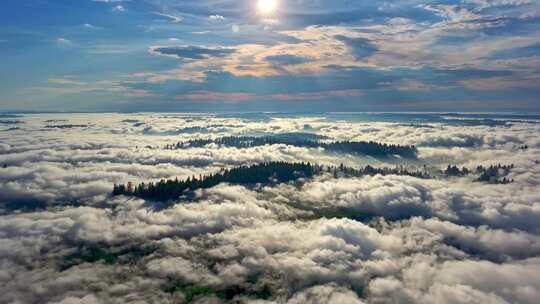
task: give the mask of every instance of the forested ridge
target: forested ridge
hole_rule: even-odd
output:
[[[481,182],[485,182],[493,184],[505,184],[512,183],[514,180],[506,177],[514,167],[514,164],[508,165],[503,165],[499,164],[497,165],[492,165],[488,167],[481,166],[477,166],[474,171],[465,167],[460,169],[456,166],[448,166],[444,173],[447,176],[459,177],[468,175],[473,173],[478,175],[476,181]]]
[[[297,136],[293,134],[283,134],[279,135],[263,136],[258,137],[254,136],[231,136],[212,139],[197,139],[166,145],[165,149],[181,149],[193,147],[203,147],[209,144],[216,144],[221,146],[243,148],[247,148],[267,145],[282,144],[308,148],[322,148],[331,152],[350,153],[359,154],[382,158],[384,157],[399,156],[405,158],[416,158],[417,154],[417,148],[412,145],[399,145],[382,143],[371,141],[367,142],[363,141],[322,141],[324,137],[308,136]]]
[[[260,164],[241,166],[229,169],[223,169],[219,172],[190,177],[186,179],[163,179],[157,182],[140,183],[136,185],[130,182],[126,184],[114,184],[112,193],[114,196],[121,195],[131,196],[158,201],[165,201],[177,199],[187,191],[210,188],[222,183],[246,185],[284,183],[301,179],[309,179],[316,175],[326,173],[331,175],[335,178],[342,177],[355,177],[381,175],[397,175],[424,178],[465,176],[473,173],[479,175],[474,181],[496,184],[506,184],[514,181],[506,177],[514,165],[500,165],[486,167],[478,166],[474,172],[466,167],[460,168],[448,165],[447,170],[431,173],[426,170],[409,170],[402,167],[388,168],[389,167],[376,168],[369,165],[358,169],[346,166],[342,164],[338,166],[326,166],[308,163],[266,162]]]
[[[231,169],[222,169],[220,172],[204,175],[189,177],[183,180],[179,179],[163,179],[157,182],[141,183],[135,186],[132,182],[125,184],[115,184],[113,188],[113,195],[123,195],[132,196],[160,201],[165,201],[178,198],[187,190],[193,190],[210,188],[221,183],[240,184],[244,185],[265,184],[274,184],[287,182],[297,180],[301,178],[310,178],[316,175],[326,172],[336,177],[342,176],[357,177],[368,175],[390,175],[390,174],[411,176],[421,178],[430,178],[427,173],[420,171],[411,171],[401,168],[376,168],[369,166],[359,169],[348,167],[343,165],[337,166],[323,166],[307,163],[268,162],[260,164],[236,167]]]

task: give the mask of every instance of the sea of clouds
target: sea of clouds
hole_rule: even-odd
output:
[[[540,296],[540,140],[540,120],[522,119],[483,120],[477,117],[446,117],[404,121],[350,119],[345,117],[262,115],[249,116],[174,114],[37,114],[0,119],[0,159],[0,303],[445,303],[537,303]],[[449,164],[474,168],[478,165],[515,164],[510,176],[515,183],[498,185],[473,182],[474,177],[422,179],[405,176],[372,176],[336,179],[324,175],[302,183],[252,187],[222,184],[210,189],[200,190],[169,208],[139,199],[111,196],[113,183],[139,182],[216,172],[222,168],[269,161],[310,162],[358,167],[368,165],[444,168]],[[307,132],[323,135],[336,140],[359,140],[414,145],[420,150],[418,161],[385,160],[327,152],[322,149],[275,145],[243,149],[213,145],[170,151],[163,146],[180,141],[234,135],[257,135]],[[76,259],[93,248],[115,254],[115,261]],[[188,295],[195,287],[205,291]]]

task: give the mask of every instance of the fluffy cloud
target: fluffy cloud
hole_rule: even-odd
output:
[[[235,52],[235,49],[215,48],[206,48],[195,46],[174,46],[168,47],[164,46],[162,47],[153,47],[150,49],[150,53],[159,55],[168,56],[180,59],[201,59],[215,57],[221,57]]]
[[[213,56],[197,56],[199,60],[150,77],[145,81],[154,82],[176,79],[200,82],[204,80],[208,72],[226,72],[237,77],[271,77],[281,75],[321,75],[337,70],[360,68],[380,70],[429,68],[442,70],[471,68],[493,71],[514,71],[511,76],[454,81],[448,82],[475,90],[489,90],[495,87],[500,90],[507,88],[532,88],[537,77],[533,58],[526,58],[527,65],[519,64],[519,57],[509,56],[500,59],[497,54],[534,46],[539,43],[537,31],[527,29],[517,35],[485,35],[485,31],[494,28],[503,28],[524,13],[531,1],[465,1],[465,4],[418,4],[417,8],[437,16],[425,22],[404,18],[384,18],[385,22],[378,22],[374,24],[350,26],[311,25],[303,28],[276,31],[283,39],[272,44],[244,43],[235,45],[233,51]],[[451,88],[452,86],[430,84],[406,79],[389,87],[399,91],[422,92]],[[166,47],[151,47],[151,53],[173,56],[176,51]],[[454,39],[455,36],[463,39],[452,43],[444,43],[445,39]],[[487,8],[502,9],[494,15]],[[210,19],[221,20],[222,16],[214,15]],[[189,46],[201,50],[207,47]],[[176,56],[182,60],[186,57]],[[214,52],[220,49],[210,49]]]
[[[349,120],[343,117],[303,117],[161,114],[51,114],[19,117],[21,129],[2,132],[0,151],[5,168],[0,168],[0,200],[4,209],[0,218],[0,302],[102,303],[173,302],[221,303],[235,301],[242,303],[536,303],[540,292],[540,260],[540,198],[536,190],[540,182],[538,124],[534,119],[517,117],[489,119],[456,115],[421,115],[422,122],[393,121],[382,116],[375,122]],[[512,185],[491,185],[472,182],[472,177],[427,179],[398,176],[369,176],[357,178],[322,176],[302,183],[261,186],[222,185],[192,193],[168,208],[155,202],[109,196],[112,183],[189,176],[218,171],[222,167],[273,160],[304,161],[333,164],[393,166],[397,164],[438,170],[450,162],[466,166],[515,163]],[[162,148],[174,141],[231,135],[255,135],[275,133],[312,132],[334,139],[371,140],[419,145],[419,161],[399,162],[279,145],[242,149],[213,146],[168,151]],[[45,128],[49,125],[73,126],[62,128]]]

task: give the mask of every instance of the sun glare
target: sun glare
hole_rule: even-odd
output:
[[[278,0],[258,0],[258,10],[261,14],[266,15],[273,13],[277,8],[278,6]]]

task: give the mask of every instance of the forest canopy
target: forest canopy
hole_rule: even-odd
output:
[[[450,166],[444,171],[430,173],[425,170],[409,170],[403,167],[387,168],[376,168],[369,165],[358,169],[346,166],[342,164],[338,166],[326,166],[308,163],[267,162],[248,166],[241,166],[230,169],[223,169],[219,172],[205,175],[195,176],[182,180],[177,178],[173,179],[163,179],[157,182],[142,183],[135,185],[130,182],[126,184],[115,184],[113,188],[113,196],[124,195],[159,201],[166,201],[177,199],[187,191],[210,188],[222,183],[246,185],[265,184],[275,184],[310,178],[323,173],[331,174],[334,178],[343,177],[355,177],[381,175],[397,175],[424,178],[465,176],[474,172],[464,166],[461,170],[455,166]],[[475,173],[480,176],[475,181],[499,184],[511,183],[511,180],[505,177],[514,165],[504,166],[500,165],[487,167],[477,166]]]
[[[195,139],[174,144],[167,145],[165,149],[181,149],[193,147],[203,147],[210,144],[216,144],[221,146],[241,148],[248,148],[267,145],[282,144],[307,148],[322,148],[331,152],[358,154],[370,156],[378,158],[386,158],[396,156],[413,159],[417,157],[417,148],[412,145],[402,145],[381,143],[372,141],[367,142],[363,141],[325,141],[323,137],[299,134],[287,133],[281,134],[262,136],[258,137],[254,136],[231,136],[212,139]]]

